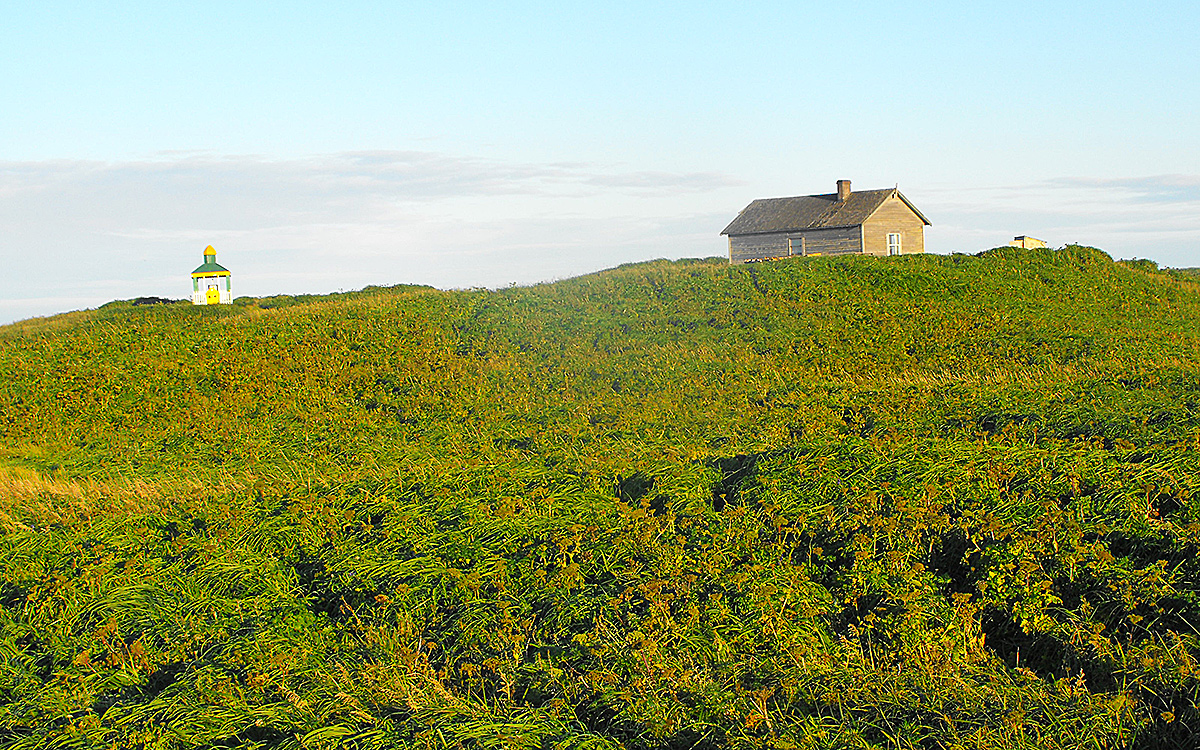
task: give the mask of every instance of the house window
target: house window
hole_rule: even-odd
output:
[[[888,255],[897,255],[901,254],[901,233],[889,233],[887,236],[887,241]]]
[[[804,241],[802,237],[788,238],[789,246],[789,255],[794,256],[801,256],[806,254]]]

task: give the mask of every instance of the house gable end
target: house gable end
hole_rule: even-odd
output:
[[[886,204],[887,200],[894,197],[898,199],[926,226],[932,226],[931,222],[897,189],[886,192],[890,193],[874,207],[870,214],[863,219],[864,224],[868,221]]]
[[[924,227],[929,224],[928,220],[907,201],[897,191],[881,204],[862,225],[862,248],[864,253],[874,255],[903,254],[920,253],[924,252]]]

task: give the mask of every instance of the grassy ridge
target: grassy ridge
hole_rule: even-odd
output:
[[[643,263],[540,287],[458,293],[406,286],[312,299],[241,300],[231,308],[125,305],[0,328],[0,459],[5,463],[0,546],[1,741],[18,748],[66,742],[136,746],[827,747],[1184,747],[1199,726],[1198,455],[1200,448],[1200,283],[1145,263],[1117,264],[1096,249],[1059,251],[997,249],[979,256],[813,259],[736,267],[705,261]]]

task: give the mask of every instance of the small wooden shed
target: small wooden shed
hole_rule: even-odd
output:
[[[792,256],[861,253],[877,255],[898,255],[924,252],[924,227],[932,224],[897,188],[853,192],[849,180],[838,180],[836,193],[805,196],[754,200],[720,234],[728,236],[730,263],[740,263]]]
[[[1009,246],[1027,249],[1046,248],[1048,244],[1044,241],[1030,236],[1016,236]]]

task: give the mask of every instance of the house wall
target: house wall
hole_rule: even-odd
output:
[[[781,257],[787,257],[789,253],[786,233],[730,236],[730,263],[742,263],[754,260],[762,260]]]
[[[804,252],[808,255],[825,255],[847,253],[856,253],[861,251],[861,238],[859,226],[843,228],[807,230],[800,232],[793,232],[788,235],[795,240],[803,239]],[[798,243],[794,242],[794,249]]]
[[[784,233],[730,236],[730,263],[740,263],[799,255],[802,237],[805,254],[811,255],[826,255],[861,251],[861,240],[859,227],[797,231]],[[791,242],[789,252],[789,238]]]
[[[862,225],[864,252],[868,254],[887,255],[887,234],[899,232],[902,236],[901,243],[901,254],[924,253],[924,223],[903,201],[896,197],[890,197]]]

